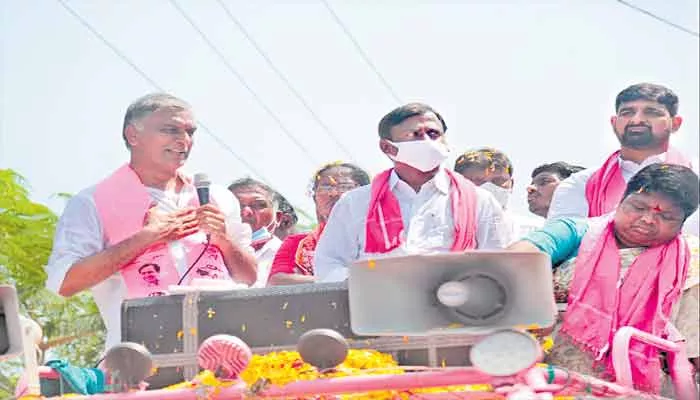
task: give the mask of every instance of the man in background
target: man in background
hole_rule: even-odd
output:
[[[278,224],[277,217],[280,195],[267,185],[254,179],[246,177],[233,182],[228,188],[240,202],[240,212],[241,220],[252,228],[252,246],[255,251],[258,275],[256,280],[252,287],[266,287],[271,265],[277,251],[283,242],[273,234]]]
[[[548,214],[554,191],[562,181],[570,176],[574,173],[584,170],[584,167],[572,165],[562,161],[551,163],[543,164],[535,168],[532,172],[531,177],[532,179],[530,184],[527,188],[527,199],[530,212],[542,218],[546,218]]]

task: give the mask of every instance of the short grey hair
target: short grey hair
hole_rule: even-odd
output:
[[[183,100],[167,93],[151,93],[139,98],[129,105],[125,114],[122,133],[126,147],[131,148],[126,137],[126,130],[129,125],[133,125],[139,121],[152,113],[162,109],[167,109],[179,111],[182,110],[190,110],[192,106]]]
[[[237,190],[247,188],[258,188],[263,190],[266,194],[271,203],[273,208],[275,211],[279,210],[281,202],[283,198],[279,193],[266,184],[250,177],[245,177],[236,180],[228,186],[228,191],[234,192]]]

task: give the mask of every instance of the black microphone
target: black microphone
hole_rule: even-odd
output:
[[[206,173],[198,173],[194,175],[194,185],[196,189],[200,205],[204,205],[209,203],[210,198],[209,187],[211,183]]]

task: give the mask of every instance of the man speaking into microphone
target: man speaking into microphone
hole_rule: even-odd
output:
[[[54,245],[47,267],[47,286],[61,295],[68,297],[90,288],[107,328],[107,349],[120,341],[120,307],[125,298],[146,297],[166,293],[170,285],[190,284],[194,278],[203,279],[196,271],[203,266],[215,272],[207,276],[249,285],[256,280],[256,263],[251,246],[251,232],[249,226],[241,222],[239,203],[231,193],[223,187],[211,185],[205,174],[198,174],[195,180],[181,171],[191,151],[196,127],[191,106],[182,100],[168,94],[157,93],[144,96],[129,106],[124,119],[122,135],[131,159],[98,184],[81,191],[68,202],[56,229]],[[159,273],[157,286],[144,280],[138,269],[148,263]]]

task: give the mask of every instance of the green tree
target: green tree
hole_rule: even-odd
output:
[[[47,206],[30,201],[26,180],[13,170],[0,170],[0,284],[11,284],[16,287],[20,301],[21,312],[41,324],[44,335],[44,343],[40,346],[49,358],[63,358],[78,366],[92,366],[96,361],[104,339],[104,327],[97,308],[90,295],[86,292],[66,300],[45,289],[46,273],[44,269],[51,251],[54,232],[58,218]],[[0,398],[10,398],[22,363],[18,359],[0,363]],[[65,194],[59,196],[66,198]]]

